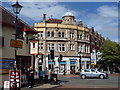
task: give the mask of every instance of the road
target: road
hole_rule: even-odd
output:
[[[60,89],[61,90],[61,88],[67,88],[70,89],[70,88],[82,88],[82,89],[80,89],[80,90],[83,90],[83,88],[85,88],[84,90],[99,90],[99,88],[102,88],[102,89],[100,89],[100,90],[119,90],[119,89],[115,89],[115,88],[118,88],[118,83],[120,83],[120,82],[118,82],[119,80],[118,79],[120,79],[120,78],[118,78],[118,76],[113,76],[111,75],[109,76],[109,79],[97,79],[95,78],[95,79],[81,79],[78,75],[66,75],[64,76],[63,75],[61,76],[62,75],[58,76],[58,80],[60,80],[61,83],[60,83],[62,86],[61,87],[53,88],[57,90],[59,90]],[[2,80],[1,80],[1,83],[0,83],[0,89],[2,87],[2,81],[4,81],[4,80],[9,80],[9,75],[6,74],[6,75],[1,75],[0,77],[1,77]],[[109,88],[109,89],[106,89],[106,88]],[[105,89],[103,89],[104,87]],[[88,89],[85,89],[88,88]],[[79,89],[78,90],[79,90]]]
[[[74,77],[58,77],[58,78],[60,81],[62,85],[62,87],[57,87],[60,88],[118,88],[118,86],[119,84],[118,85],[119,81],[118,78],[119,80],[118,76],[109,76],[109,78],[107,79],[98,79],[94,78],[82,79],[78,76]]]

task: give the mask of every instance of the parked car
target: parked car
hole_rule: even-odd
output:
[[[85,69],[80,72],[80,76],[83,80],[84,79],[88,77],[92,77],[90,78],[96,77],[101,79],[108,78],[108,74],[104,72],[100,72],[94,69]]]

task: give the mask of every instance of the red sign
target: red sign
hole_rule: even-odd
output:
[[[21,78],[20,80],[21,75],[20,77],[21,74],[19,70],[16,70],[16,77],[15,76],[15,75],[14,71],[10,70],[9,74],[10,82],[10,90],[14,89],[13,88],[14,77],[15,78],[16,78],[17,86],[17,89],[15,90],[20,90],[20,86]]]

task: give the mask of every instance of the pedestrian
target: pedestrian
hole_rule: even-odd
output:
[[[45,83],[48,83],[48,80],[49,72],[46,66],[45,75]]]
[[[27,83],[27,87],[29,87],[29,86],[30,82],[29,84],[30,78],[30,74],[29,73],[30,69],[28,68],[26,71],[26,77]]]
[[[33,66],[30,66],[29,71],[29,82],[30,84],[28,88],[32,88],[34,85],[34,71],[32,67]]]
[[[66,72],[64,68],[63,73],[63,75],[66,75]]]

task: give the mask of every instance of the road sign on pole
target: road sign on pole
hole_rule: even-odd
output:
[[[15,78],[16,78],[17,86],[17,89],[15,90],[20,90],[21,86],[21,75],[20,70],[16,70],[16,77],[15,76],[14,70],[10,70],[9,72],[9,76],[10,80],[9,78],[10,82],[10,90],[14,89],[13,88],[14,77]]]

